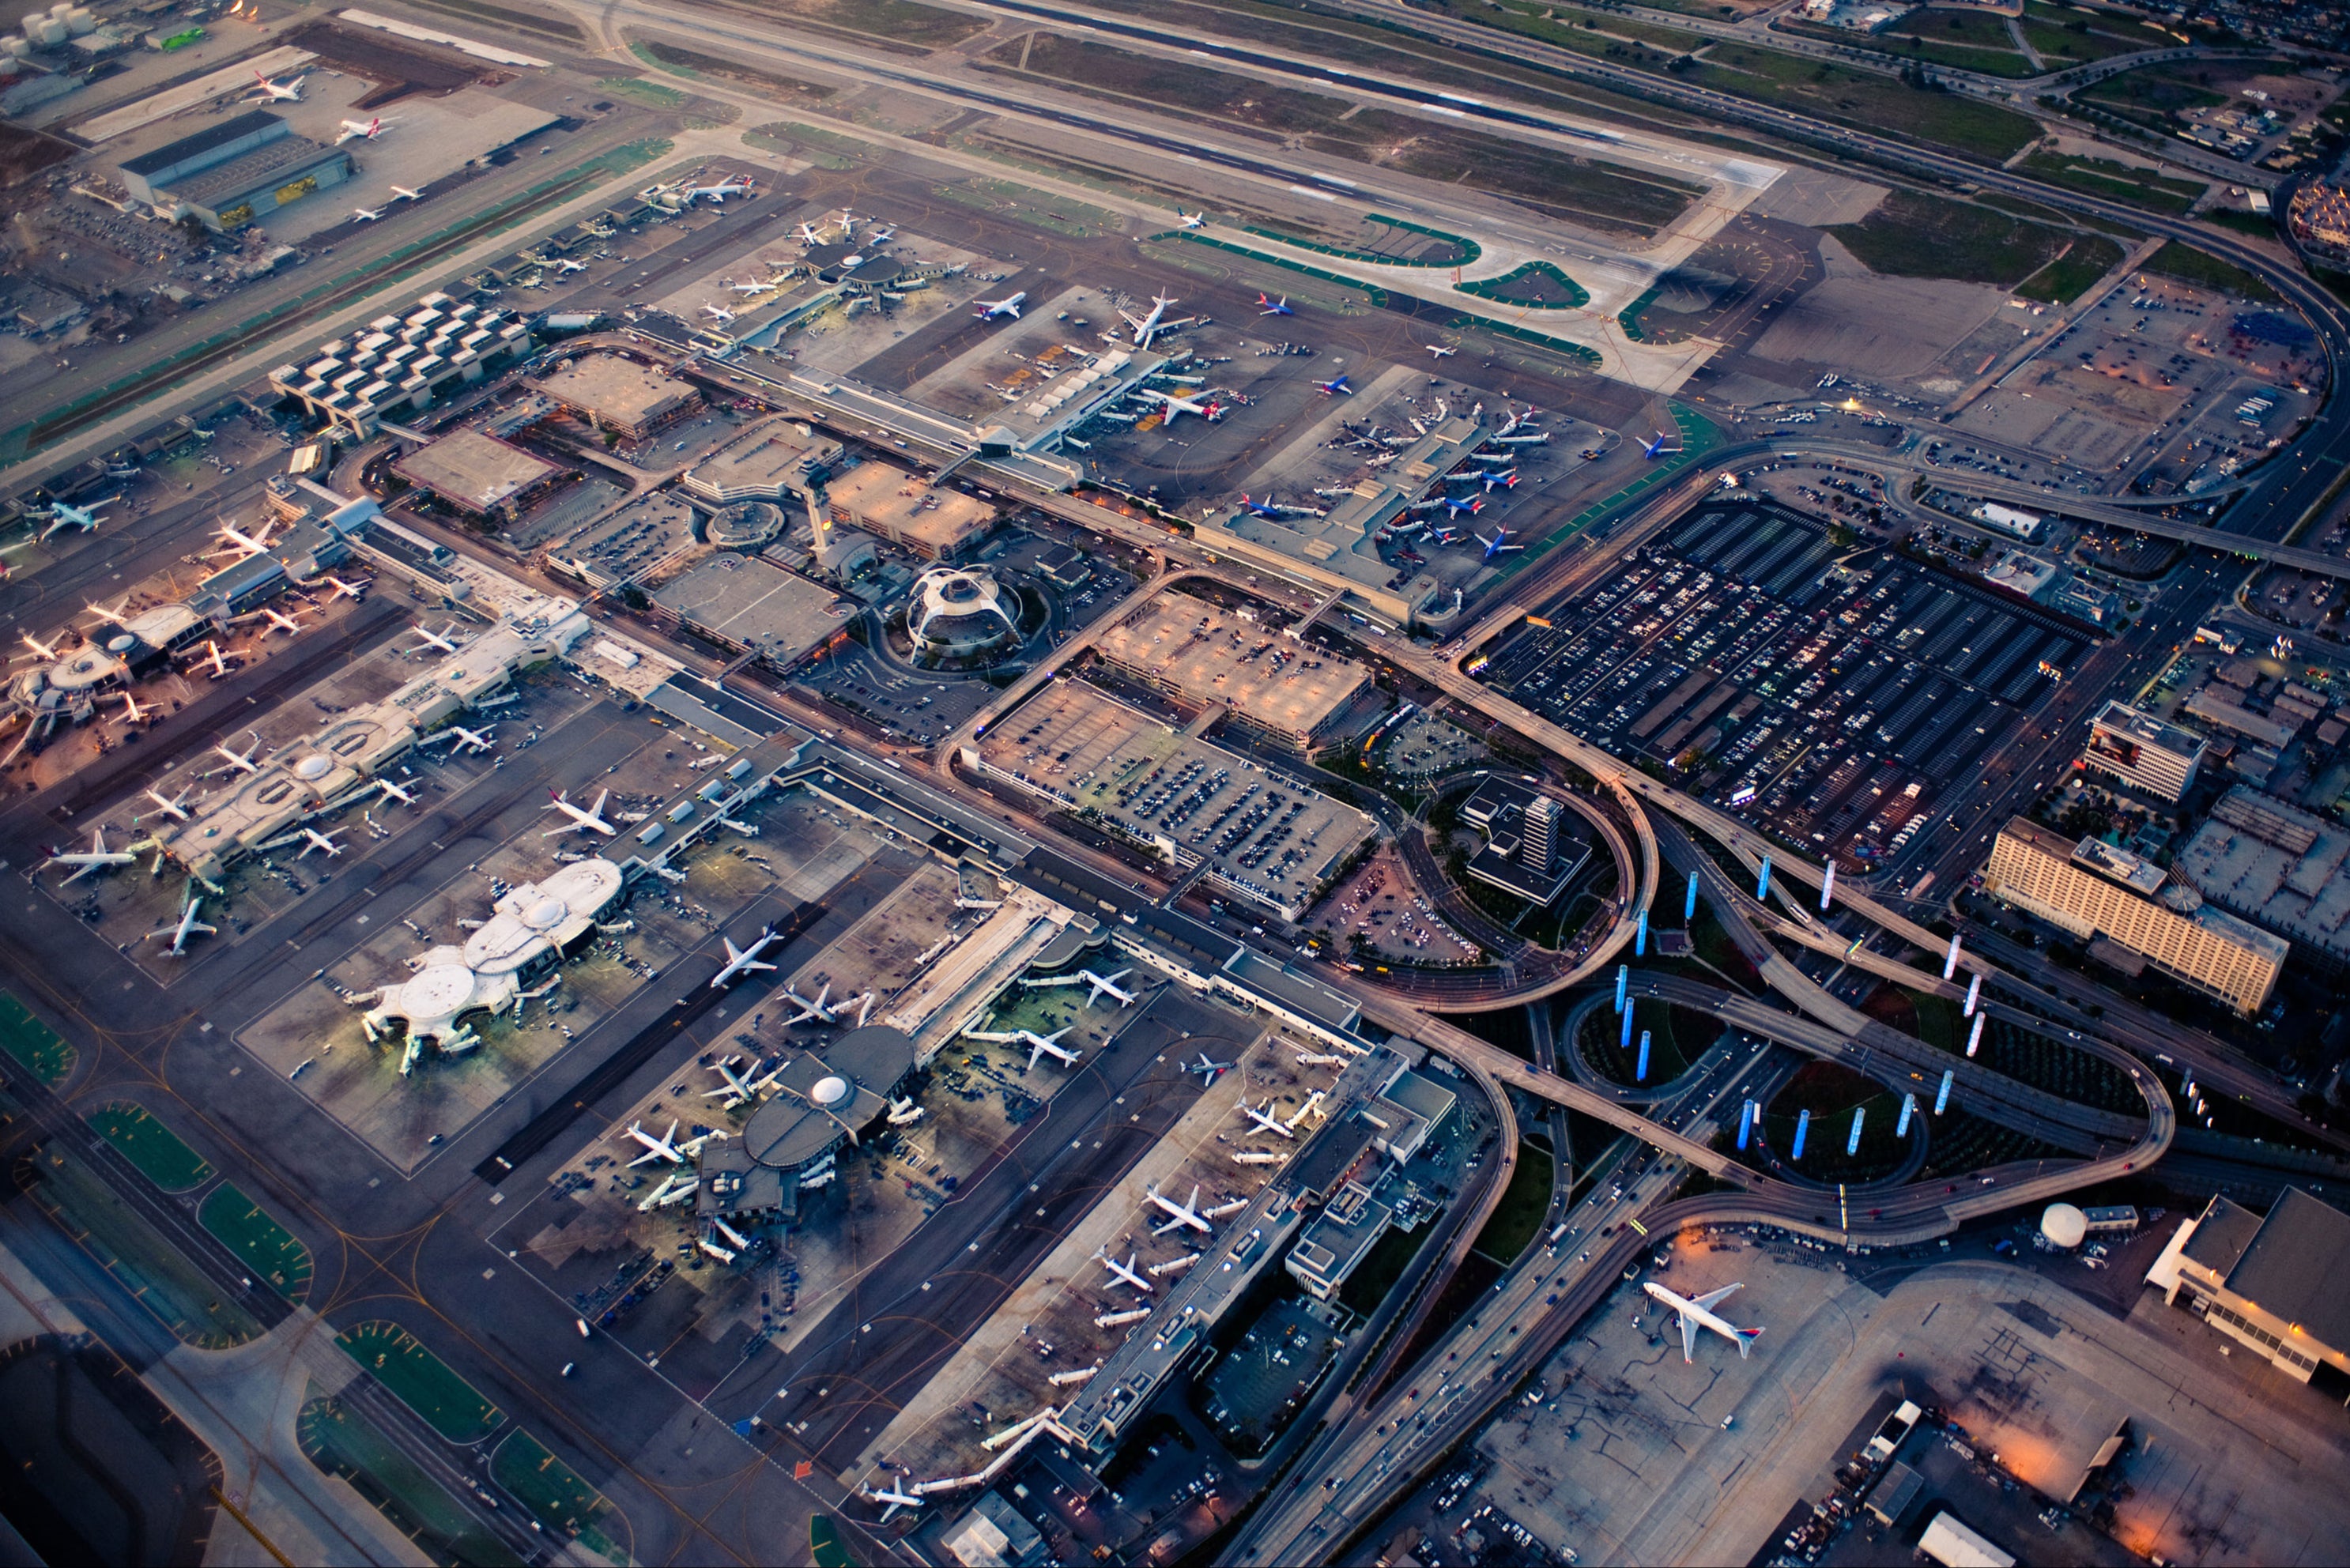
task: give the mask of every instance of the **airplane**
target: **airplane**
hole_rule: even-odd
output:
[[[365,122],[349,119],[341,120],[339,133],[334,145],[339,145],[351,140],[375,140],[390,125],[399,123],[398,119],[389,120],[378,117]]]
[[[902,1099],[892,1099],[889,1103],[888,1123],[891,1126],[901,1126],[910,1125],[921,1119],[925,1113],[924,1108],[917,1106],[910,1096]]]
[[[805,245],[814,245],[820,243],[820,235],[814,226],[803,221],[798,226],[800,242]]]
[[[1146,1199],[1172,1217],[1166,1224],[1153,1228],[1153,1234],[1163,1235],[1183,1227],[1189,1227],[1206,1234],[1212,1234],[1211,1227],[1195,1208],[1201,1189],[1196,1183],[1191,1198],[1186,1203],[1178,1204],[1161,1195],[1154,1185],[1146,1189]]]
[[[160,711],[160,704],[150,704],[143,707],[139,703],[134,695],[127,691],[119,691],[111,694],[125,701],[126,709],[121,717],[122,722],[134,724],[141,722]]]
[[[739,284],[729,282],[723,285],[727,291],[748,295],[765,292],[775,287],[776,284],[771,281]]]
[[[185,956],[187,940],[193,935],[218,935],[217,927],[197,921],[197,918],[202,898],[192,891],[177,921],[147,934],[148,940],[168,936],[172,939],[166,956]]]
[[[265,605],[258,612],[259,618],[268,620],[273,630],[284,631],[289,635],[297,633],[305,628],[296,616],[286,615]]]
[[[1488,493],[1496,488],[1513,489],[1519,477],[1516,468],[1487,471],[1475,476]]]
[[[256,535],[249,535],[224,522],[216,528],[216,535],[228,546],[238,549],[245,558],[265,552],[271,547],[270,535],[272,524],[265,523]]]
[[[1269,495],[1265,502],[1258,503],[1244,493],[1243,499],[1243,508],[1253,515],[1274,519],[1278,519],[1295,514],[1308,513],[1310,509],[1279,504]]]
[[[772,928],[764,928],[759,937],[744,949],[737,950],[731,940],[722,936],[728,961],[711,982],[711,989],[719,989],[738,975],[763,971],[773,971],[778,966],[758,961],[758,955],[776,939]]]
[[[1424,345],[1432,357],[1439,358],[1452,356],[1458,352],[1457,348],[1440,345]]]
[[[785,994],[786,999],[802,1010],[796,1016],[785,1022],[787,1029],[802,1023],[816,1021],[829,1023],[836,1022],[836,1012],[828,1003],[829,983],[828,980],[819,991],[818,997],[812,1001],[800,995],[793,988],[786,986]]]
[[[328,575],[322,579],[332,588],[332,597],[348,597],[357,600],[360,599],[367,589],[372,586],[371,580],[363,580],[354,585],[332,575]]]
[[[1230,1069],[1235,1064],[1214,1061],[1202,1051],[1195,1063],[1187,1065],[1184,1069],[1185,1073],[1197,1072],[1202,1075],[1203,1087],[1213,1083],[1225,1071]]]
[[[1132,340],[1139,348],[1149,348],[1157,336],[1181,324],[1168,322],[1164,314],[1167,308],[1178,301],[1174,298],[1154,295],[1154,307],[1148,317],[1139,318],[1123,310],[1119,313],[1132,329]]]
[[[288,83],[278,83],[255,69],[254,73],[255,86],[247,90],[250,101],[259,102],[302,101],[302,85],[307,76],[296,76]]]
[[[866,244],[868,247],[883,244],[894,238],[894,228],[869,229]]]
[[[1136,999],[1134,994],[1120,988],[1117,983],[1133,971],[1126,968],[1105,977],[1097,975],[1089,970],[1082,971],[1076,977],[1088,987],[1087,1006],[1097,1004],[1104,995],[1108,995],[1122,1006],[1130,1006]]]
[[[1667,433],[1660,431],[1655,434],[1654,439],[1643,444],[1643,459],[1653,461],[1663,455],[1672,455],[1682,450],[1677,446],[1669,448],[1664,444],[1669,438]]]
[[[31,655],[47,661],[54,661],[62,657],[57,648],[42,642],[29,634],[23,634],[22,640],[33,650]]]
[[[189,791],[184,786],[177,797],[165,797],[157,791],[151,788],[142,793],[161,811],[180,821],[186,822],[190,819],[184,805]]]
[[[203,646],[207,651],[205,655],[193,660],[187,668],[186,673],[192,673],[196,670],[210,664],[213,670],[212,679],[218,680],[224,678],[230,673],[226,661],[226,657],[218,647],[215,640],[207,639]]]
[[[307,841],[296,858],[305,857],[314,851],[322,850],[331,858],[339,857],[343,850],[335,841],[335,836],[345,829],[337,829],[332,833],[323,834],[310,827],[305,826],[298,829]]]
[[[1488,541],[1482,535],[1476,535],[1483,548],[1482,560],[1490,562],[1509,552],[1522,550],[1524,546],[1506,543],[1509,531],[1505,528],[1497,528],[1496,535]]]
[[[257,760],[258,753],[257,732],[254,731],[250,752],[241,755],[224,744],[215,744],[213,750],[226,760],[233,769],[247,774],[256,774],[260,771]]]
[[[1185,229],[1197,229],[1202,227],[1205,222],[1203,214],[1184,213],[1179,206],[1178,213],[1179,224]]]
[[[1275,316],[1285,317],[1294,316],[1294,310],[1287,304],[1285,296],[1276,302],[1261,292],[1257,302],[1261,316],[1271,317]]]
[[[1315,389],[1325,396],[1352,395],[1355,389],[1349,385],[1347,376],[1342,374],[1328,381],[1317,381],[1314,383]]]
[[[565,259],[558,259],[553,264],[560,274],[567,275],[588,271],[587,264]]]
[[[383,217],[383,209],[371,210],[363,208],[353,208],[353,217],[356,222],[371,223]]]
[[[442,741],[455,741],[458,749],[481,753],[490,752],[494,745],[494,731],[486,730],[478,732],[452,724],[435,735],[428,737],[419,744],[436,743]]]
[[[393,200],[401,200],[412,202],[421,201],[423,193],[420,191],[402,187],[395,184],[389,187]]]
[[[69,885],[96,871],[135,862],[136,850],[145,846],[134,846],[120,851],[107,850],[101,828],[93,830],[92,849],[85,852],[52,851],[44,869],[67,865],[77,868],[59,885]]]
[[[1007,317],[1017,319],[1021,315],[1021,306],[1026,296],[1025,291],[1021,291],[998,301],[973,301],[976,317],[983,322]]]
[[[642,1130],[640,1123],[633,1121],[624,1135],[636,1139],[648,1152],[628,1162],[630,1168],[645,1165],[656,1159],[666,1159],[676,1164],[685,1164],[689,1155],[672,1141],[680,1122],[673,1119],[668,1132],[657,1138]]]
[[[1679,1314],[1683,1341],[1685,1363],[1692,1363],[1697,1334],[1700,1328],[1711,1329],[1736,1344],[1742,1360],[1748,1358],[1752,1342],[1762,1330],[1737,1327],[1709,1310],[1742,1287],[1740,1283],[1733,1283],[1691,1300],[1653,1282],[1643,1282],[1646,1293]]]
[[[422,640],[418,646],[409,651],[421,652],[424,647],[432,647],[452,654],[459,651],[461,645],[452,640],[448,635],[455,629],[455,624],[452,620],[438,634],[421,625],[411,629]]]
[[[1270,1098],[1264,1109],[1251,1107],[1243,1100],[1240,1107],[1260,1131],[1267,1132],[1293,1141],[1295,1137],[1294,1130],[1270,1113]]]
[[[868,1487],[864,1494],[869,1501],[897,1507],[918,1507],[922,1505],[924,1499],[910,1494],[893,1486],[885,1486],[878,1490]]]
[[[1125,1284],[1147,1294],[1156,1288],[1134,1271],[1133,1265],[1139,1254],[1131,1254],[1125,1264],[1120,1264],[1098,1247],[1092,1260],[1101,1262],[1114,1278],[1114,1282]]]
[[[1018,1032],[1017,1038],[1031,1047],[1031,1054],[1025,1071],[1033,1071],[1043,1055],[1050,1054],[1067,1065],[1075,1065],[1082,1059],[1077,1052],[1060,1046],[1056,1042],[1070,1030],[1066,1027],[1049,1035],[1044,1035],[1024,1030]]]
[[[754,188],[749,181],[731,180],[711,186],[691,187],[683,193],[689,202],[706,197],[721,206],[729,196],[754,193]]]
[[[1162,424],[1170,423],[1181,413],[1194,413],[1211,422],[1221,418],[1222,410],[1222,405],[1212,400],[1203,402],[1178,397],[1149,389],[1141,389],[1139,393],[1139,397],[1160,405]]]
[[[388,778],[380,778],[376,782],[380,792],[386,796],[399,801],[402,804],[412,806],[417,804],[415,794]]]
[[[720,1097],[725,1100],[725,1108],[730,1109],[756,1098],[753,1086],[733,1070],[733,1064],[737,1058],[729,1056],[712,1064],[711,1067],[723,1081],[721,1087],[703,1092],[702,1097]]]
[[[852,209],[844,208],[838,221],[845,239],[853,233],[855,224],[859,221],[854,213]]]
[[[111,497],[85,507],[78,507],[60,501],[50,503],[47,514],[51,522],[38,537],[42,543],[67,527],[74,527],[86,531],[95,531],[100,524],[99,513],[118,497]]]
[[[730,322],[736,318],[736,313],[730,309],[713,305],[705,304],[701,309],[702,313],[711,317],[721,323]]]
[[[616,828],[602,818],[602,810],[610,792],[607,789],[602,791],[592,807],[582,808],[567,801],[567,794],[550,790],[550,805],[541,809],[560,811],[568,820],[567,825],[543,833],[542,836],[554,836],[578,831],[591,831],[606,836],[615,836]]]

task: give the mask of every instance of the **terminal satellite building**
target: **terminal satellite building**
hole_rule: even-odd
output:
[[[526,989],[588,944],[623,895],[624,878],[620,867],[602,857],[590,857],[563,867],[539,883],[516,886],[494,902],[492,914],[461,946],[436,947],[421,959],[411,978],[376,992],[365,1023],[371,1040],[398,1023],[411,1042],[432,1042],[445,1050],[460,1048],[473,1040],[467,1020],[501,1012],[534,994]]]
[[[892,1101],[916,1066],[914,1040],[895,1026],[870,1024],[847,1030],[830,1044],[790,1055],[776,1070],[775,1092],[753,1113],[738,1139],[705,1144],[700,1156],[696,1209],[701,1218],[796,1218],[799,1193],[829,1183],[836,1170],[836,1154],[843,1144],[854,1145],[888,1116]]]
[[[2208,747],[2203,736],[2118,701],[2108,701],[2093,721],[2090,738],[2083,761],[2087,769],[2114,777],[2127,786],[2168,802],[2179,802],[2195,780]]]

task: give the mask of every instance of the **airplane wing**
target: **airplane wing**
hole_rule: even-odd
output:
[[[1709,1310],[1741,1288],[1740,1283],[1733,1283],[1693,1299],[1692,1303],[1697,1308]]]
[[[1682,1313],[1679,1319],[1684,1349],[1685,1361],[1692,1361],[1700,1325],[1694,1315],[1689,1313]]]

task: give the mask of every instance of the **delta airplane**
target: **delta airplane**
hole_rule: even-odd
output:
[[[1149,348],[1159,335],[1189,322],[1170,322],[1165,317],[1166,308],[1179,302],[1175,298],[1153,295],[1153,308],[1147,317],[1139,317],[1122,310],[1118,313],[1132,329],[1132,340],[1139,348]]]
[[[120,497],[110,497],[86,507],[78,507],[60,501],[49,504],[47,514],[50,521],[49,526],[38,536],[43,543],[67,527],[78,528],[86,532],[97,530],[101,520],[99,514]]]
[[[1347,375],[1342,374],[1328,381],[1317,381],[1313,384],[1323,396],[1353,395],[1355,389],[1349,385]]]
[[[345,830],[338,829],[325,835],[307,826],[298,830],[307,841],[296,858],[305,857],[314,851],[323,850],[329,858],[338,857],[344,849],[335,842],[335,836]]]
[[[1131,1254],[1126,1263],[1120,1264],[1098,1247],[1092,1260],[1101,1262],[1113,1277],[1114,1282],[1126,1284],[1142,1293],[1152,1293],[1155,1287],[1135,1272],[1133,1266],[1139,1253]]]
[[[1185,1066],[1183,1070],[1187,1073],[1198,1072],[1202,1075],[1203,1087],[1210,1085],[1235,1064],[1215,1061],[1201,1051],[1197,1061]]]
[[[1179,206],[1178,213],[1179,224],[1185,229],[1197,229],[1202,227],[1205,222],[1203,214],[1184,213]]]
[[[628,1162],[630,1168],[650,1163],[656,1159],[665,1159],[674,1164],[684,1165],[689,1156],[672,1141],[680,1123],[673,1119],[668,1132],[658,1138],[643,1131],[640,1123],[633,1121],[624,1135],[644,1146],[648,1152]]]
[[[788,1028],[806,1022],[836,1023],[836,1010],[828,1004],[829,981],[821,987],[818,997],[812,1001],[802,996],[788,985],[785,989],[785,997],[802,1011],[797,1015],[785,1021],[785,1026]]]
[[[771,927],[764,928],[760,935],[747,948],[737,950],[729,939],[721,936],[727,957],[726,963],[710,983],[712,989],[720,989],[738,975],[758,971],[771,971],[778,968],[775,964],[760,961],[757,956],[777,939]]]
[[[363,223],[369,223],[380,220],[383,215],[383,209],[371,210],[363,208],[354,208],[353,213],[353,220]]]
[[[460,650],[460,644],[451,639],[449,634],[456,628],[452,620],[438,634],[421,625],[411,629],[421,640],[411,652],[420,652],[426,647],[432,647],[452,654]]]
[[[1483,547],[1482,560],[1488,562],[1494,560],[1503,554],[1523,549],[1523,545],[1506,543],[1509,531],[1505,528],[1497,528],[1496,535],[1489,540],[1481,535],[1477,535],[1478,541]]]
[[[542,809],[561,812],[568,820],[566,825],[543,833],[542,836],[555,836],[579,831],[590,831],[607,836],[615,836],[616,828],[603,818],[602,811],[610,793],[608,788],[600,793],[593,807],[583,808],[568,802],[567,793],[550,790],[550,804]]]
[[[1669,438],[1668,433],[1659,431],[1651,441],[1643,443],[1643,455],[1646,460],[1654,461],[1663,455],[1672,455],[1682,450],[1677,446],[1668,448],[1665,444]]]
[[[976,317],[983,322],[1003,317],[1019,318],[1021,315],[1021,306],[1026,296],[1025,291],[1020,291],[1003,299],[996,301],[973,301]]]
[[[1452,356],[1458,352],[1457,348],[1440,345],[1424,345],[1432,357],[1439,358]]]
[[[224,744],[215,744],[213,751],[223,757],[236,771],[250,774],[259,773],[257,732],[253,732],[248,753],[241,754]]]
[[[341,120],[335,145],[340,145],[352,140],[375,140],[390,125],[400,123],[397,119],[388,120],[378,117],[365,122],[349,119]]]
[[[257,102],[302,101],[302,87],[307,76],[296,76],[288,83],[277,83],[257,70],[254,74],[255,86],[248,89],[248,101]]]
[[[1201,1188],[1196,1184],[1188,1202],[1179,1204],[1161,1195],[1154,1185],[1146,1189],[1147,1199],[1172,1217],[1166,1224],[1153,1228],[1153,1235],[1164,1235],[1184,1226],[1212,1236],[1212,1229],[1195,1207]]]
[[[144,846],[132,846],[121,851],[110,851],[106,847],[102,828],[93,830],[92,849],[85,852],[52,851],[43,869],[62,866],[76,867],[59,885],[68,885],[97,871],[132,863],[136,860],[136,850]]]
[[[143,792],[158,809],[182,822],[191,820],[184,805],[189,791],[184,786],[177,797],[165,797],[154,789],[148,789]]]
[[[1739,1328],[1709,1310],[1742,1286],[1735,1282],[1696,1298],[1687,1298],[1651,1282],[1642,1286],[1647,1294],[1679,1314],[1683,1341],[1685,1363],[1693,1363],[1696,1338],[1700,1328],[1710,1329],[1736,1344],[1742,1360],[1748,1358],[1753,1340],[1762,1333],[1761,1328]]]
[[[1211,422],[1222,418],[1222,405],[1212,400],[1202,402],[1142,388],[1137,395],[1159,406],[1163,424],[1170,423],[1181,413],[1193,413]]]
[[[202,898],[192,892],[176,922],[148,933],[147,940],[167,937],[172,939],[165,956],[180,957],[186,955],[186,945],[192,935],[218,935],[217,927],[197,921],[197,917]]]
[[[1260,308],[1260,315],[1265,317],[1294,317],[1294,310],[1287,303],[1285,296],[1276,302],[1264,294],[1261,293],[1257,302]]]
[[[494,730],[485,730],[478,732],[459,725],[452,724],[437,734],[427,737],[418,744],[432,744],[446,741],[454,741],[458,750],[484,753],[491,752],[494,746]]]
[[[1270,1098],[1263,1109],[1249,1106],[1243,1099],[1239,1107],[1259,1130],[1294,1141],[1296,1135],[1290,1127],[1270,1113]]]
[[[411,202],[421,201],[423,192],[394,184],[390,189],[393,200],[402,200]]]
[[[730,322],[736,318],[736,313],[730,309],[714,305],[705,304],[701,309],[702,313],[711,317],[721,323]]]

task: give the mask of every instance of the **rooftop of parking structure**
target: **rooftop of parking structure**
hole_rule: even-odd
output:
[[[1224,708],[1249,723],[1284,735],[1321,735],[1370,684],[1369,671],[1358,662],[1288,639],[1277,630],[1187,595],[1162,594],[1095,639],[1101,657],[1170,686],[1189,701]]]

